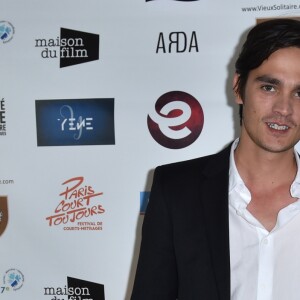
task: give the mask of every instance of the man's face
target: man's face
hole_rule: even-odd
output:
[[[278,50],[275,52],[257,68],[249,72],[249,75],[246,83],[244,97],[243,101],[239,96],[236,100],[238,104],[244,104],[243,113],[243,120],[241,136],[241,142],[246,142],[248,146],[255,146],[270,152],[281,152],[292,148],[300,140],[300,49],[295,47],[291,47]],[[237,81],[237,74],[234,80]]]

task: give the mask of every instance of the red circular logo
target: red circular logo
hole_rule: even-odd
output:
[[[164,147],[172,149],[179,149],[184,148],[192,144],[199,136],[202,130],[204,122],[204,116],[202,108],[199,102],[194,97],[187,93],[180,91],[172,91],[162,95],[157,101],[155,105],[155,111],[149,114],[147,120],[149,130],[154,140]]]

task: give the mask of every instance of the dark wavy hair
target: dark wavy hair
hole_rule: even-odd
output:
[[[245,95],[245,88],[248,77],[250,71],[260,66],[271,54],[280,49],[290,47],[296,47],[300,48],[300,21],[293,19],[289,19],[274,19],[262,22],[251,29],[243,46],[235,65],[236,72],[239,76],[236,86],[234,88],[235,91],[243,100]],[[242,125],[243,111],[243,105],[241,104],[239,108],[240,122]]]

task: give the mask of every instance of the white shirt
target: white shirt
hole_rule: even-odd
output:
[[[261,224],[246,208],[251,199],[251,195],[240,176],[237,170],[234,159],[234,151],[239,141],[238,138],[232,145],[230,158],[229,181],[229,221],[230,243],[231,283],[231,300],[300,300],[300,198],[300,169],[299,157],[295,150],[295,155],[298,168],[296,177],[290,188],[291,195],[298,200],[284,208],[279,212],[276,225],[272,231],[268,232]]]

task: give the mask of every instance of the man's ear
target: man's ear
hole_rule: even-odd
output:
[[[236,73],[235,72],[233,79],[233,89],[235,97],[235,102],[238,104],[243,104],[243,101],[239,92],[238,91],[238,83],[240,75]]]

